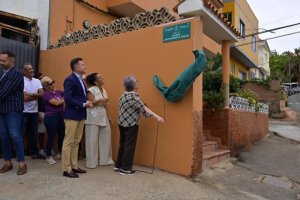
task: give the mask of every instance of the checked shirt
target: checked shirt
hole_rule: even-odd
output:
[[[118,122],[120,126],[125,127],[129,127],[134,125],[138,125],[140,117],[139,115],[141,111],[142,114],[143,112],[144,117],[147,118],[152,116],[151,114],[146,112],[144,103],[142,101],[138,93],[134,92],[126,92],[120,97],[119,105],[120,109],[119,112],[119,118]]]

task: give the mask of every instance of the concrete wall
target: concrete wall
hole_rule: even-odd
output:
[[[191,21],[191,37],[190,39],[166,43],[162,43],[163,29],[164,25],[126,33],[56,49],[41,52],[41,58],[40,69],[43,74],[55,79],[57,88],[61,89],[65,77],[71,73],[69,62],[72,58],[79,56],[83,58],[88,68],[88,73],[99,72],[105,79],[105,87],[108,93],[110,101],[109,109],[113,119],[112,133],[113,151],[113,157],[116,158],[118,145],[119,133],[117,125],[118,107],[118,101],[123,92],[122,79],[128,75],[135,75],[139,82],[139,92],[142,98],[152,110],[165,118],[165,123],[158,126],[157,122],[152,119],[146,121],[142,119],[139,130],[139,134],[135,158],[135,163],[148,166],[152,166],[157,131],[158,129],[158,144],[157,148],[155,166],[159,168],[179,174],[188,175],[200,170],[197,164],[201,162],[202,156],[201,152],[195,152],[201,144],[200,132],[202,129],[202,115],[198,115],[202,110],[202,78],[198,78],[195,82],[193,87],[181,101],[177,103],[170,103],[165,100],[152,83],[152,78],[154,74],[158,74],[167,86],[171,84],[180,73],[190,64],[195,60],[192,51],[195,47],[202,50],[202,24],[201,19],[184,20]]]
[[[223,146],[224,145],[231,151],[231,155],[234,156],[244,149],[249,148],[253,144],[264,137],[268,131],[268,115],[260,113],[253,113],[249,112],[239,111],[225,109],[213,112],[209,110],[204,111],[203,122],[203,130],[209,130],[211,136],[221,138]]]
[[[133,0],[131,1],[136,2],[136,4],[140,6],[146,10],[150,10],[157,9],[164,6],[165,7],[167,7],[170,11],[180,2],[177,0],[153,0],[149,1],[141,0]],[[109,1],[111,0],[107,0]]]
[[[83,29],[83,20],[89,20],[92,27],[99,24],[108,24],[117,17],[102,13],[83,4],[82,4],[75,0],[52,0],[50,10],[50,31],[49,29],[50,44],[56,44],[61,37],[66,34],[78,30]],[[105,4],[101,1],[97,1],[93,0],[95,1],[89,2],[101,9],[106,10]]]
[[[88,20],[92,27],[100,24],[109,24],[113,20],[117,18],[112,15],[101,12],[91,8],[75,0],[52,0],[50,8],[50,29],[49,34],[50,40],[50,44],[56,44],[58,40],[64,35],[71,32],[78,30],[83,29],[83,21]],[[171,10],[175,6],[178,1],[174,0],[161,0],[149,1],[134,0],[133,3],[135,3],[142,8],[146,10],[151,10],[165,6]],[[113,4],[114,0],[104,1],[90,0],[92,1],[87,1],[92,5],[104,11],[108,11],[107,6]],[[121,3],[132,2],[127,0],[125,1],[114,1]]]
[[[41,49],[43,50],[47,48],[48,42],[48,34],[49,26],[48,28],[49,20],[49,0],[12,0],[4,1],[6,0],[1,0],[0,3],[0,10],[29,18],[38,19],[38,25],[40,29],[41,43]]]
[[[153,0],[149,1],[141,0],[106,0],[106,3],[107,7],[116,6],[116,5],[125,4],[131,3],[136,5],[140,7],[145,10],[149,10],[158,9],[162,7],[165,7],[169,9],[170,10],[171,10],[180,2],[177,0]]]

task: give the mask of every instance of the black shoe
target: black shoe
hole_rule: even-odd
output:
[[[36,155],[32,155],[31,158],[32,159],[46,159],[46,157],[40,154]]]
[[[71,178],[77,178],[80,176],[72,171],[70,172],[65,171],[63,172],[63,176]]]
[[[78,173],[86,173],[86,170],[80,169],[79,167],[76,169],[72,169],[73,172]]]

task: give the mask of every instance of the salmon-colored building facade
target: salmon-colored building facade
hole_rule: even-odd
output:
[[[238,32],[220,16],[213,8],[222,6],[220,1],[191,1],[181,2],[174,0],[163,1],[159,0],[148,1],[134,0],[81,1],[69,0],[64,1],[51,0],[49,39],[51,44],[49,50],[41,51],[40,60],[40,70],[43,74],[55,79],[58,88],[62,89],[64,78],[72,72],[68,64],[73,57],[82,57],[88,68],[88,73],[98,72],[105,78],[105,88],[109,96],[109,107],[113,120],[112,131],[113,157],[116,158],[119,136],[117,121],[118,111],[118,101],[123,91],[122,81],[125,76],[132,75],[137,77],[139,84],[139,92],[142,98],[153,111],[164,117],[165,123],[158,125],[155,120],[141,120],[135,158],[135,164],[146,166],[154,166],[164,170],[188,176],[198,173],[202,168],[202,145],[203,141],[202,134],[203,130],[202,121],[202,74],[198,77],[184,98],[176,103],[168,102],[155,87],[152,79],[155,74],[159,76],[166,86],[170,85],[186,67],[194,61],[193,49],[204,50],[207,55],[212,55],[222,51],[224,57],[223,62],[223,79],[229,96],[230,53],[229,48],[230,43],[236,41]],[[181,40],[175,40],[171,42],[164,42],[164,28],[178,25],[190,22],[189,37]],[[91,28],[84,29],[82,24],[88,20],[91,25]],[[158,8],[162,6],[168,7],[170,11]],[[145,12],[155,8],[159,10]],[[156,154],[154,156],[156,143],[157,142]],[[141,11],[147,14],[137,14]],[[172,11],[173,7],[178,13]],[[128,16],[132,18],[119,18]],[[178,14],[184,17],[179,18]]]
[[[153,0],[149,1],[139,0],[106,0],[102,1],[96,0],[66,0],[62,1],[58,0],[51,0],[50,3],[50,25],[49,30],[50,44],[56,43],[59,38],[66,34],[77,30],[84,29],[83,24],[84,21],[88,20],[91,26],[102,24],[108,24],[112,21],[119,18],[124,17],[132,17],[136,14],[163,7],[169,8],[171,10],[178,2],[178,0]]]

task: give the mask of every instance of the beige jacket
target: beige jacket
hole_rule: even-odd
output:
[[[102,126],[107,126],[107,113],[105,107],[104,107],[100,105],[92,108],[88,108],[87,111],[87,116],[85,122],[85,124],[97,125]],[[93,86],[88,89],[89,93],[90,91],[94,96],[94,100],[100,100],[98,99],[108,98],[106,91],[103,88],[103,94],[97,86]]]

